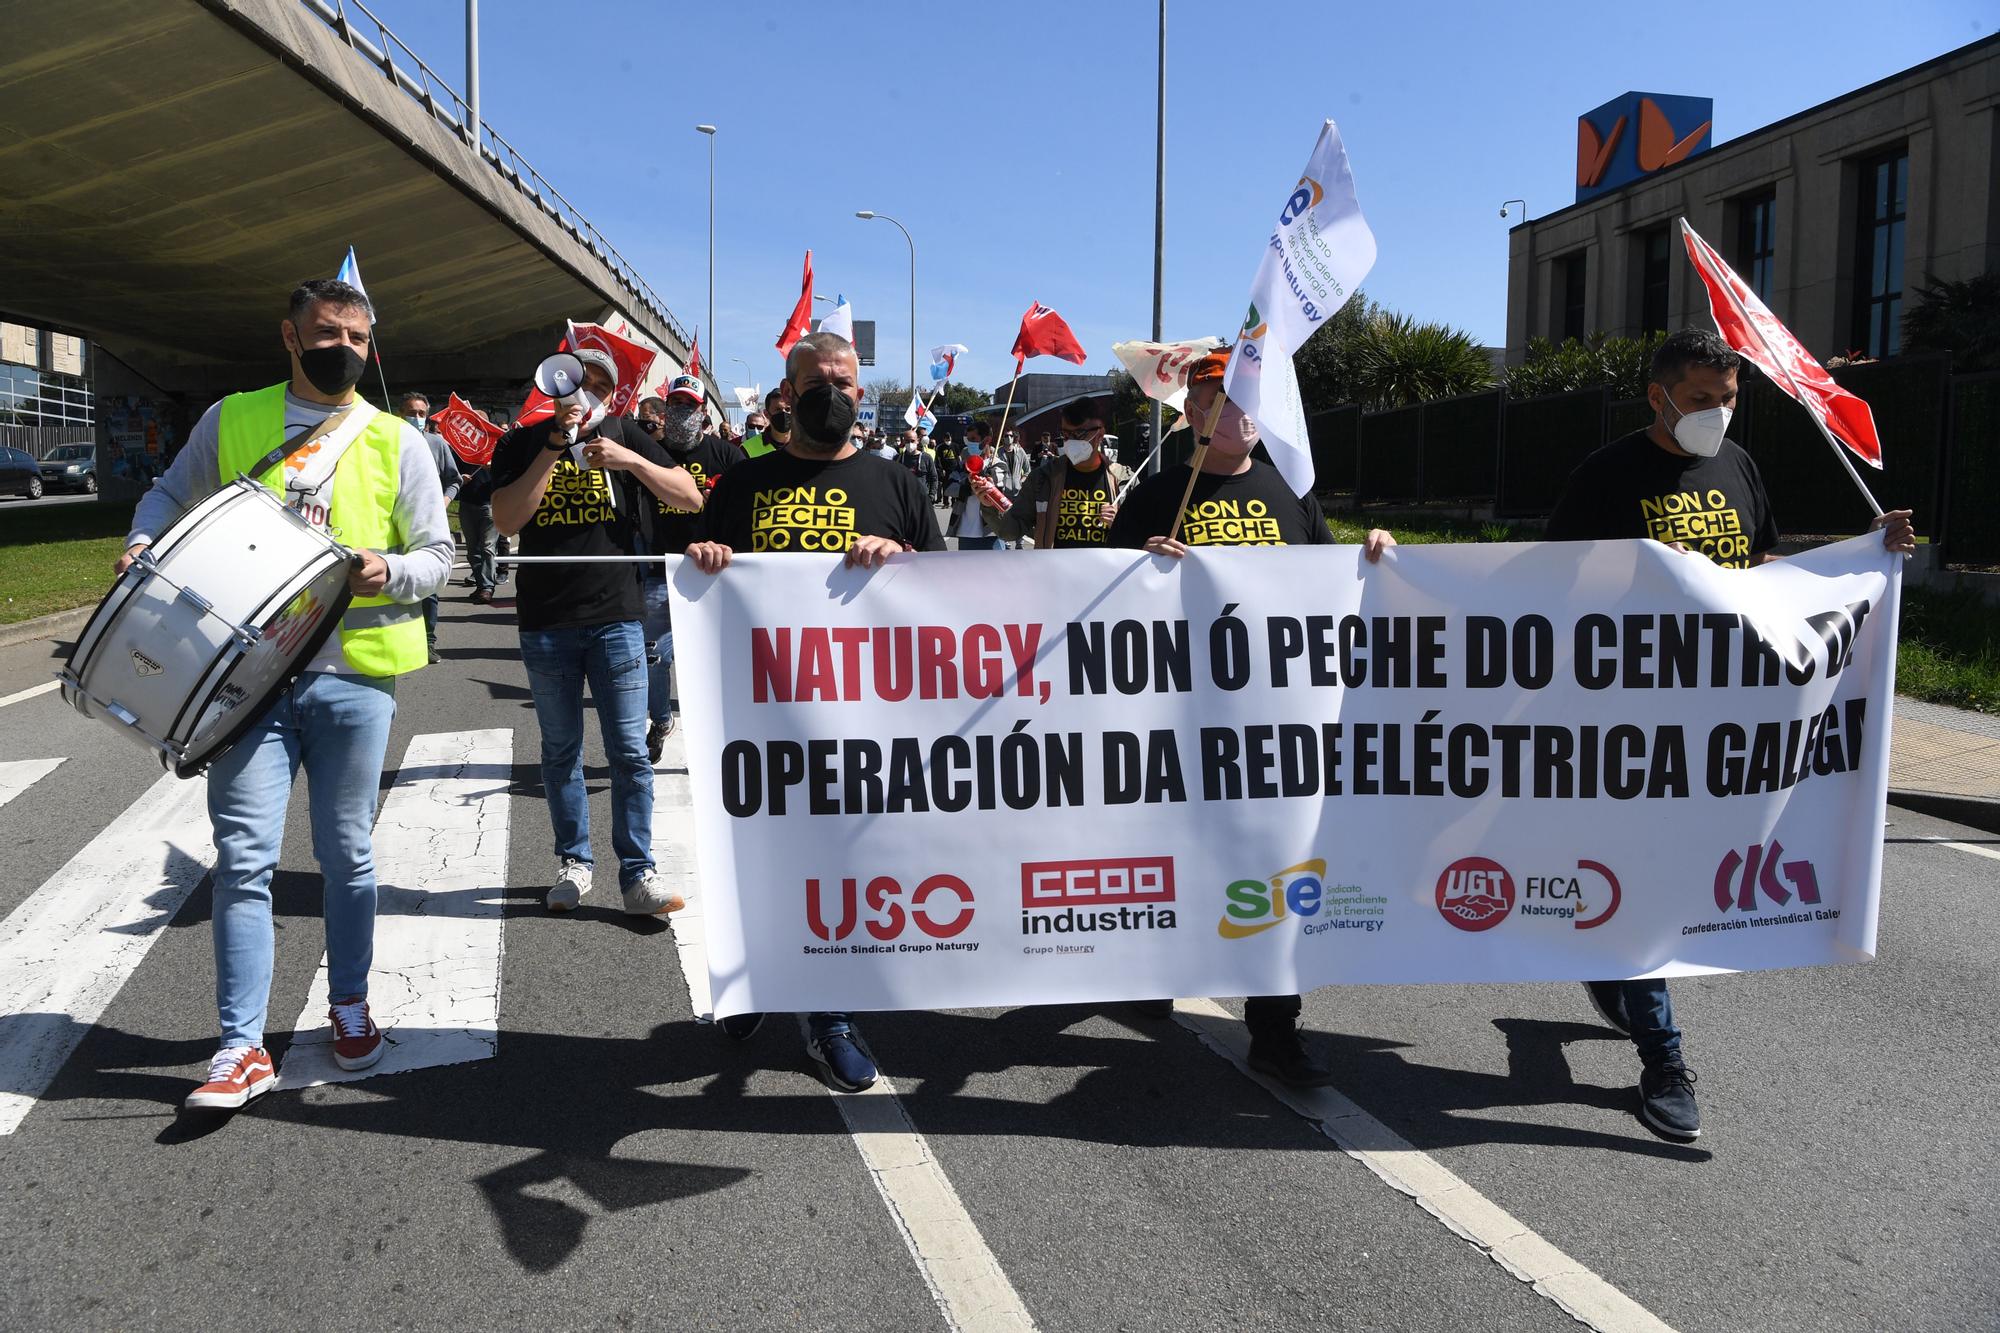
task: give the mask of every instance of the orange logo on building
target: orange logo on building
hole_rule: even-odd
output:
[[[1578,124],[1577,185],[1582,188],[1594,187],[1601,181],[1627,123],[1625,116],[1620,116],[1614,124],[1609,134],[1600,138],[1599,132],[1587,117],[1579,117]]]
[[[1709,131],[1712,121],[1706,121],[1682,138],[1676,139],[1676,132],[1665,114],[1651,98],[1641,98],[1640,105],[1637,159],[1641,172],[1652,172],[1677,163],[1689,156],[1703,136]]]

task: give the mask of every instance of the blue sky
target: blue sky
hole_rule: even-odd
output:
[[[858,317],[878,320],[878,375],[907,375],[908,250],[894,226],[851,216],[862,208],[896,216],[916,238],[918,375],[929,345],[961,341],[972,349],[958,377],[990,389],[1011,374],[1009,350],[1022,312],[1037,299],[1065,315],[1099,371],[1113,367],[1109,344],[1150,332],[1156,8],[1152,0],[1023,0],[1003,5],[776,2],[689,6],[646,0],[482,0],[481,113],[632,259],[685,325],[700,324],[718,377],[774,384],[781,373],[773,342],[797,294],[801,255],[812,247],[821,294],[846,293]],[[1576,116],[1628,89],[1713,97],[1720,142],[1988,35],[1997,15],[1988,3],[1759,3],[1732,5],[1349,3],[1169,0],[1165,337],[1228,333],[1238,321],[1269,225],[1311,150],[1323,117],[1338,120],[1381,255],[1364,287],[1377,301],[1502,341],[1507,240],[1500,201],[1523,196],[1537,217],[1573,198]],[[371,0],[371,8],[433,68],[463,89],[463,5],[454,0]],[[716,330],[707,328],[707,143],[694,124],[717,124]]]

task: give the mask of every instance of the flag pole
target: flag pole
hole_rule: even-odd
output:
[[[1218,389],[1214,405],[1200,434],[1190,461],[1190,477],[1179,504],[1168,537],[1169,541],[1177,541],[1184,517],[1209,446],[1210,439],[1219,422],[1221,413],[1227,401],[1227,394]]]
[[[994,438],[996,448],[1004,448],[1006,424],[1014,398],[1016,386],[1022,370],[1024,360],[1017,360],[1017,368],[1014,376],[1010,383],[1006,402],[1000,424]]]
[[[1883,509],[1854,466],[1844,445],[1838,441],[1818,415],[1809,411],[1815,423],[1875,517],[1880,518],[1883,514]]]

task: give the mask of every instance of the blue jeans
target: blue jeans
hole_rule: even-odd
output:
[[[1666,979],[1653,978],[1620,982],[1626,1014],[1635,1046],[1643,1063],[1649,1065],[1680,1056],[1681,1034],[1674,1021],[1672,1003]]]
[[[807,1015],[808,1031],[812,1038],[820,1038],[850,1033],[852,1029],[851,1024],[851,1014],[844,1012],[814,1012]]]
[[[996,535],[989,535],[978,537],[959,536],[957,550],[965,551],[974,550],[1003,550],[1008,549],[1004,539]]]
[[[595,702],[612,782],[613,847],[619,859],[621,889],[655,866],[650,848],[653,799],[653,772],[646,750],[646,679],[643,629],[638,621],[624,621],[584,627],[520,631],[519,637],[541,735],[541,772],[553,828],[556,855],[591,863],[588,798],[582,772],[583,698],[586,681]]]
[[[395,703],[394,680],[315,672],[300,678],[241,740],[209,769],[207,800],[216,843],[212,924],[216,963],[216,992],[223,1045],[262,1045],[275,955],[270,883],[280,855],[290,790],[302,764],[306,770],[313,849],[323,877],[323,909],[330,997],[365,997],[371,960],[377,889],[370,833]]]
[[[662,577],[648,577],[643,581],[644,611],[643,627],[648,650],[648,718],[655,723],[665,722],[672,716],[671,668],[673,660],[673,641],[667,580]]]

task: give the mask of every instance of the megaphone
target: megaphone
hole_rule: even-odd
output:
[[[558,408],[565,409],[580,404],[586,409],[586,424],[594,424],[602,415],[600,402],[585,389],[585,367],[579,357],[567,352],[558,352],[547,357],[537,367],[533,379],[536,388],[554,401]],[[577,436],[577,429],[573,427],[567,431],[567,438],[573,443]]]

